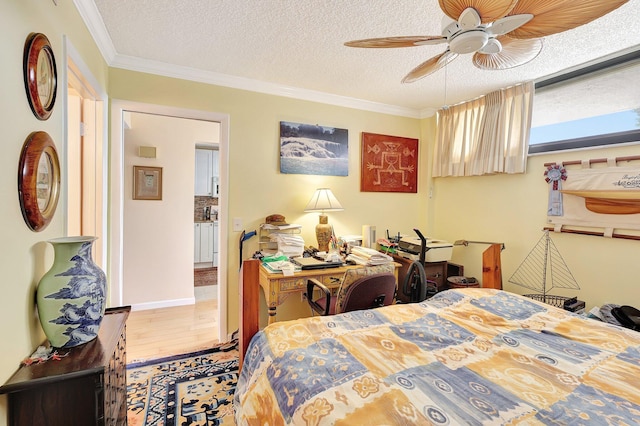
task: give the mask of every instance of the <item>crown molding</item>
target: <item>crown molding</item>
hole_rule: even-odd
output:
[[[390,105],[316,91],[287,86],[240,77],[170,64],[123,55],[117,55],[109,65],[113,67],[168,77],[198,82],[278,96],[339,106],[393,115],[404,116],[412,118],[420,118],[420,112],[414,109]]]
[[[420,110],[375,102],[316,91],[287,86],[240,77],[149,60],[118,54],[115,48],[94,2],[90,0],[73,0],[74,4],[98,47],[108,66],[140,72],[243,90],[332,105],[386,114],[420,119],[432,116],[436,111],[431,108]]]
[[[97,46],[108,66],[113,60],[117,54],[117,53],[99,12],[93,1],[89,0],[72,0],[81,17],[88,29]]]

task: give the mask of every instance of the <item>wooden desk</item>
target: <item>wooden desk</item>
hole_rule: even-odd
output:
[[[291,276],[285,276],[281,273],[275,273],[268,270],[264,266],[260,265],[259,272],[259,284],[264,293],[268,309],[268,324],[276,322],[277,307],[293,294],[297,295],[306,291],[307,280],[311,278],[315,278],[330,289],[336,289],[339,287],[345,272],[350,268],[360,268],[364,266],[360,265],[348,265],[343,267],[311,270],[305,270],[296,272]],[[395,263],[396,267],[394,273],[397,281],[400,264]]]

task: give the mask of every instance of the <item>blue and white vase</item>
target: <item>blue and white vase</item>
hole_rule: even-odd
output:
[[[48,241],[54,247],[54,262],[51,268],[41,279],[38,285],[36,299],[40,323],[52,347],[57,348],[69,348],[89,342],[96,337],[105,311],[106,303],[106,275],[92,259],[92,246],[97,237],[87,236],[54,238]]]

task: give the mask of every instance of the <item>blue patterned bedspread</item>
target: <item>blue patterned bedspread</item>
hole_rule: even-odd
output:
[[[314,317],[272,324],[254,336],[248,348],[234,398],[237,425],[393,425],[578,424],[640,424],[640,333],[576,315],[512,293],[488,289],[447,290],[420,304],[394,305],[373,310],[353,312],[329,317]]]

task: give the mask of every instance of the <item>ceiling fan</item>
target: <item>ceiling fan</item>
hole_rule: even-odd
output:
[[[537,57],[543,46],[542,37],[566,31],[590,22],[618,8],[629,0],[439,0],[439,4],[445,15],[441,36],[405,36],[374,38],[350,41],[343,44],[350,47],[379,48],[412,47],[425,45],[448,44],[444,52],[429,59],[410,71],[403,79],[403,83],[414,82],[440,69],[462,54],[474,53],[473,64],[480,69],[493,70],[503,70],[525,64]]]

